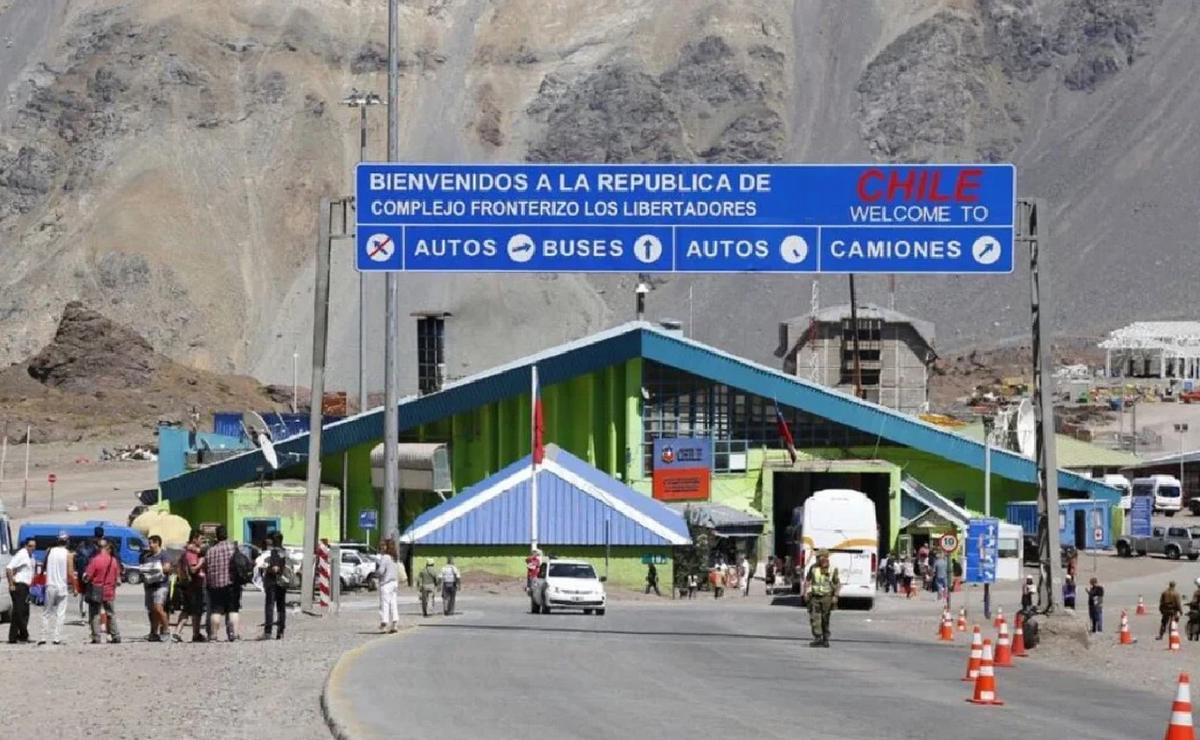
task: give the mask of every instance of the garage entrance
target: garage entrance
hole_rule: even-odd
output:
[[[826,489],[849,489],[861,491],[874,502],[880,535],[879,548],[880,557],[887,555],[891,544],[890,495],[891,473],[827,471],[777,471],[773,472],[773,492],[772,515],[775,554],[780,557],[790,556],[792,548],[793,518],[796,509],[816,491]]]

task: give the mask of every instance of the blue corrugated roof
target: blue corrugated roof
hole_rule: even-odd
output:
[[[604,546],[664,546],[690,543],[687,526],[679,513],[654,500],[644,496],[554,445],[547,445],[546,460],[537,472],[538,500],[538,543],[547,546]],[[532,459],[528,456],[420,515],[401,537],[402,541],[428,545],[522,545],[530,543]]]
[[[829,419],[899,445],[915,448],[982,471],[984,463],[983,444],[879,405],[752,362],[662,330],[646,322],[633,322],[553,348],[445,386],[442,391],[424,396],[404,398],[399,405],[399,419],[403,431],[527,392],[531,366],[536,364],[543,386],[552,385],[638,356]],[[161,482],[163,496],[171,501],[256,480],[265,463],[257,450]],[[337,454],[362,443],[382,440],[383,408],[379,408],[324,426],[323,455]],[[1036,483],[1035,462],[1014,453],[992,449],[993,474],[1026,483]],[[1102,483],[1059,469],[1058,486],[1102,498],[1110,498],[1116,490]],[[289,459],[288,453],[306,454],[309,439],[306,433],[276,445],[280,459]]]

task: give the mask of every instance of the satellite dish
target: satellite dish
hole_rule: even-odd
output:
[[[246,431],[251,440],[262,452],[265,459],[273,470],[278,470],[279,462],[273,443],[268,426],[261,416],[255,412],[251,411],[249,413],[260,426],[259,428],[252,427]]]
[[[1029,399],[1023,399],[1019,406],[1017,413],[1016,429],[1018,449],[1021,455],[1031,458],[1035,456],[1036,433],[1035,416],[1032,404]]]

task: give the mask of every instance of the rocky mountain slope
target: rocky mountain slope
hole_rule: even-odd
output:
[[[417,161],[740,161],[977,160],[1017,162],[1020,192],[1049,199],[1055,218],[1047,249],[1055,325],[1074,334],[1101,331],[1136,318],[1195,316],[1200,300],[1190,286],[1200,258],[1189,245],[1197,229],[1197,131],[1200,16],[1192,0],[864,0],[818,3],[805,0],[403,0],[402,7],[401,157]],[[346,193],[357,151],[356,114],[338,103],[351,88],[386,91],[386,4],[375,0],[208,0],[200,7],[189,0],[0,0],[0,364],[22,360],[47,342],[67,301],[80,297],[136,330],[169,357],[200,368],[253,374],[265,381],[290,380],[292,361],[309,359],[315,204],[322,194]],[[448,310],[454,377],[632,317],[632,278],[542,275],[517,277],[403,276],[401,311]],[[656,278],[650,315],[689,319],[699,339],[773,364],[777,321],[808,311],[811,280],[805,278]],[[943,350],[1008,338],[1026,332],[1028,280],[1022,269],[1009,278],[901,277],[896,308],[934,320]],[[334,261],[333,384],[353,387],[357,281],[347,252]],[[370,279],[367,310],[372,369],[382,366],[382,280]],[[383,159],[384,113],[372,109],[370,156]],[[845,300],[845,278],[821,278],[822,303]],[[884,278],[863,279],[865,299],[883,301]],[[402,348],[415,347],[412,324],[404,321]],[[416,384],[407,350],[404,387]]]
[[[268,390],[248,376],[221,376],[179,365],[154,350],[144,337],[76,301],[65,305],[62,317],[50,342],[26,362],[0,370],[0,426],[12,441],[23,442],[28,424],[32,442],[71,441],[109,437],[132,443],[152,442],[157,422],[186,423],[193,409],[201,416],[204,428],[211,428],[211,414],[221,410],[268,410],[280,408]]]

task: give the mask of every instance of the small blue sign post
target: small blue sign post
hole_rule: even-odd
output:
[[[905,165],[528,165],[361,163],[356,174],[357,266],[361,272],[460,272],[865,273],[985,274],[1012,273],[1014,265],[1015,167],[1005,164]]]
[[[1133,496],[1131,502],[1129,532],[1132,537],[1150,537],[1152,530],[1153,497],[1144,495],[1142,496]]]
[[[377,528],[378,510],[366,509],[368,510],[361,510],[359,514],[359,524],[360,528],[366,531],[366,544],[370,546],[370,531]]]
[[[967,533],[965,579],[967,583],[976,583],[991,584],[995,582],[998,557],[999,523],[996,518],[969,520]]]

